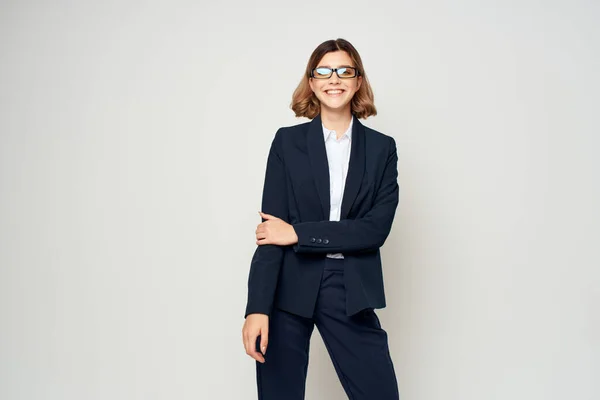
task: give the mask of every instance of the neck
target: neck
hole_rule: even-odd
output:
[[[331,130],[335,130],[339,138],[348,128],[353,117],[350,110],[350,107],[348,107],[343,110],[337,111],[326,109],[322,105],[320,115],[321,113],[321,120],[323,124],[327,129]]]

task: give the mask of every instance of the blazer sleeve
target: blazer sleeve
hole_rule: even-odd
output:
[[[248,280],[248,291],[247,304],[244,318],[253,313],[271,314],[278,277],[283,258],[284,246],[266,244],[264,245],[257,245],[251,262]],[[268,156],[262,198],[262,212],[276,216],[287,222],[289,221],[286,188],[286,172],[281,150],[281,127],[274,136]]]
[[[303,222],[292,224],[298,237],[298,242],[292,246],[296,253],[347,253],[371,251],[378,249],[383,245],[390,232],[399,200],[399,187],[397,181],[397,164],[398,158],[395,140],[391,136],[388,154],[380,186],[376,194],[373,206],[363,217],[355,219],[346,219],[339,221],[323,221]]]

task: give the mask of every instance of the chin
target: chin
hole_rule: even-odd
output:
[[[350,103],[336,104],[329,104],[325,102],[322,102],[322,105],[326,106],[329,109],[338,111],[341,110],[345,109],[349,104]]]
[[[326,106],[331,109],[341,109],[349,105],[349,101],[337,102],[333,102],[329,100],[331,99],[320,99],[321,104]]]

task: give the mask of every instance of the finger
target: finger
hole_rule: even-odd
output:
[[[252,335],[251,335],[247,333],[244,338],[244,346],[247,354],[250,355],[252,351],[253,347],[252,346]]]
[[[249,355],[251,350],[250,345],[250,340],[249,335],[246,334],[244,337],[244,347],[247,354]]]
[[[256,242],[257,245],[262,245],[271,244],[271,241],[267,238],[263,238],[261,239],[257,239]]]
[[[249,331],[246,326],[244,328],[242,331],[242,342],[245,349],[249,348],[248,347],[247,344],[249,341],[249,335],[250,337]]]
[[[251,356],[257,361],[264,364],[265,360],[264,356],[260,353],[256,351],[253,353],[255,354]]]

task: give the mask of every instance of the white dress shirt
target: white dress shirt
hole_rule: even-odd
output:
[[[349,126],[345,133],[338,140],[336,131],[327,129],[323,124],[323,131],[328,162],[330,181],[330,212],[329,221],[340,221],[342,199],[348,170],[351,146],[351,142],[353,119],[352,117]],[[343,253],[328,253],[326,257],[333,258],[344,258]]]

